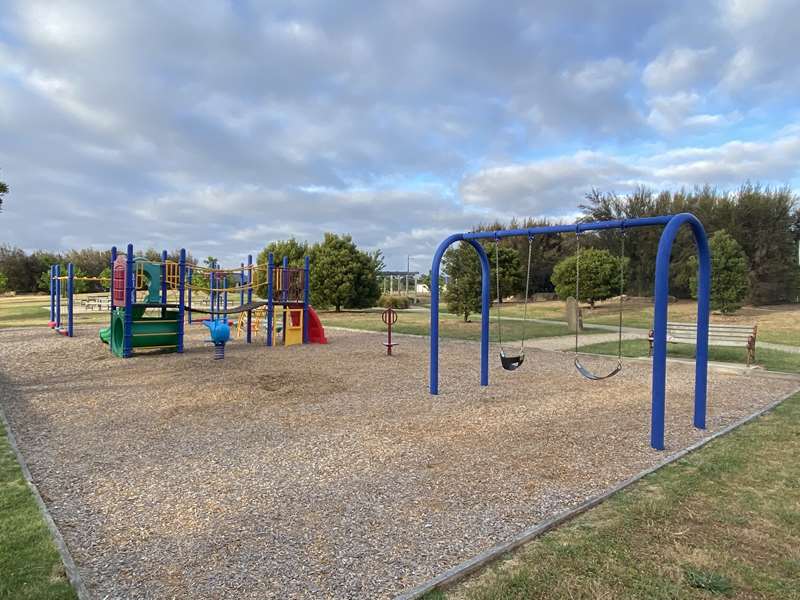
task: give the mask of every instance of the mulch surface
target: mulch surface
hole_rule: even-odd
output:
[[[476,342],[442,341],[440,396],[427,395],[428,344],[426,339],[399,336],[394,357],[385,357],[380,335],[332,331],[327,346],[276,348],[230,343],[224,361],[213,361],[204,328],[192,327],[185,354],[141,355],[129,360],[115,359],[97,339],[96,327],[78,328],[78,338],[66,339],[41,329],[0,331],[0,399],[35,479],[93,595],[104,598],[388,598],[657,463],[667,455],[649,449],[650,367],[645,363],[628,363],[621,375],[604,382],[587,382],[576,373],[569,355],[531,349],[521,370],[505,373],[493,359],[490,388],[478,387],[479,354]],[[679,450],[795,389],[799,383],[751,374],[709,373],[709,431],[692,429],[693,367],[676,363],[668,367],[667,452]],[[615,358],[586,358],[598,370],[612,367]]]

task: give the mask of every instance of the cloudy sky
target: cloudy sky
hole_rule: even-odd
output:
[[[590,188],[624,193],[640,183],[664,189],[708,183],[730,189],[747,180],[800,187],[800,62],[796,59],[800,3],[795,0],[548,1],[482,2],[439,0],[393,2],[75,1],[0,1],[0,178],[13,187],[0,218],[0,241],[30,249],[122,245],[189,248],[197,257],[212,254],[232,263],[271,240],[293,236],[315,242],[325,230],[351,234],[360,245],[384,250],[389,268],[400,269],[410,253],[413,268],[426,271],[434,247],[445,235],[491,219],[530,216],[569,217]]]

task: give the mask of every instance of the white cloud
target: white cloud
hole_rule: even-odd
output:
[[[660,92],[679,90],[684,90],[707,77],[709,69],[713,66],[716,55],[716,48],[695,49],[686,47],[681,47],[662,52],[645,67],[642,76],[643,82],[647,87]]]
[[[781,185],[800,179],[800,130],[790,128],[774,138],[752,142],[734,141],[711,147],[687,147],[632,156],[598,152],[579,152],[571,155],[485,169],[465,178],[460,191],[466,204],[478,205],[494,217],[561,216],[572,214],[585,195],[594,188],[625,194],[640,184],[659,189],[673,189],[709,184],[725,187],[737,186],[748,180]]]
[[[121,244],[185,246],[199,255],[207,251],[234,261],[278,236],[318,239],[325,230],[348,232],[370,248],[385,247],[392,265],[430,252],[443,234],[494,218],[534,214],[573,215],[584,193],[593,186],[624,192],[641,181],[658,187],[698,183],[737,185],[745,177],[766,181],[796,181],[795,130],[751,141],[736,141],[795,122],[800,74],[794,55],[798,2],[775,0],[763,9],[748,3],[678,0],[668,3],[589,3],[567,0],[558,5],[512,0],[501,10],[488,3],[426,2],[401,5],[337,1],[335,10],[312,3],[229,3],[193,1],[117,3],[17,0],[0,3],[0,169],[13,188],[1,214],[6,241],[28,248]]]

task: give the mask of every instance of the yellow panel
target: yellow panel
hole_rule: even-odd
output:
[[[285,340],[284,345],[288,346],[302,344],[303,342],[303,309],[293,309],[285,308],[286,322]],[[296,315],[297,324],[293,324],[293,315]]]

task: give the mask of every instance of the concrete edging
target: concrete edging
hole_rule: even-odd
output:
[[[500,543],[426,581],[395,596],[395,600],[415,600],[432,591],[446,588],[511,551],[535,539],[562,524],[601,504],[612,496],[665,466],[682,458],[714,440],[771,411],[789,398],[800,392],[799,387],[754,413],[735,422],[715,433],[675,453],[653,466],[614,486],[605,492],[586,501],[578,506],[558,514],[534,526],[527,528],[509,541]]]
[[[91,596],[86,587],[64,539],[41,496],[25,460],[17,444],[16,439],[2,406],[0,406],[0,418],[5,428],[8,441],[19,465],[26,483],[32,494],[49,531],[60,556],[68,579],[80,600],[91,600]]]

